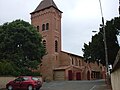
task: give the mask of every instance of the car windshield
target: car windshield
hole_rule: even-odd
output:
[[[16,81],[22,81],[24,79],[20,77],[19,77],[14,80]]]
[[[26,77],[19,77],[14,80],[16,81],[26,81],[30,78]]]

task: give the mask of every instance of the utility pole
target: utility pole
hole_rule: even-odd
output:
[[[120,15],[120,0],[119,1],[119,17]]]
[[[103,37],[105,50],[105,54],[106,68],[106,72],[107,70],[106,76],[107,84],[110,84],[110,80],[109,71],[108,58],[107,46],[106,37],[106,32],[105,27],[103,14],[102,9],[101,0],[99,0],[101,13],[102,19],[102,23],[103,33]]]

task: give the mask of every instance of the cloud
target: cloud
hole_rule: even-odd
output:
[[[63,11],[62,18],[62,50],[68,51],[77,54],[82,55],[82,51],[83,45],[84,43],[88,43],[90,41],[93,34],[92,33],[93,30],[98,30],[99,26],[100,23],[101,25],[101,17],[99,4],[99,0],[54,0],[54,1],[60,10]],[[0,12],[1,10],[0,17],[0,24],[2,24],[6,22],[9,22],[18,19],[22,19],[26,21],[31,22],[30,17],[30,13],[33,12],[38,5],[42,0],[7,0],[9,1],[4,0],[0,0]],[[103,9],[103,13],[105,18],[105,20],[110,20],[111,18],[119,16],[118,14],[118,10],[119,2],[116,0],[101,0]]]

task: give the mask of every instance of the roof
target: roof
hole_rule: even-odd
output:
[[[60,51],[63,53],[64,53],[74,56],[84,59],[84,57],[82,57],[82,56],[71,53],[64,51]]]
[[[53,0],[42,0],[35,10],[30,14],[37,12],[38,12],[47,8],[54,7],[56,9],[61,12],[56,5]]]

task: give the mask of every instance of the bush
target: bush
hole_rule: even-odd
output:
[[[3,75],[6,76],[16,76],[17,72],[16,73],[15,67],[12,63],[8,62],[5,60],[1,62],[0,63],[0,75],[3,76]]]
[[[22,68],[24,67],[18,68],[14,63],[10,62],[7,62],[7,60],[2,60],[0,63],[0,76],[18,76],[22,75],[31,76],[40,76],[40,72],[33,72],[27,68]]]

